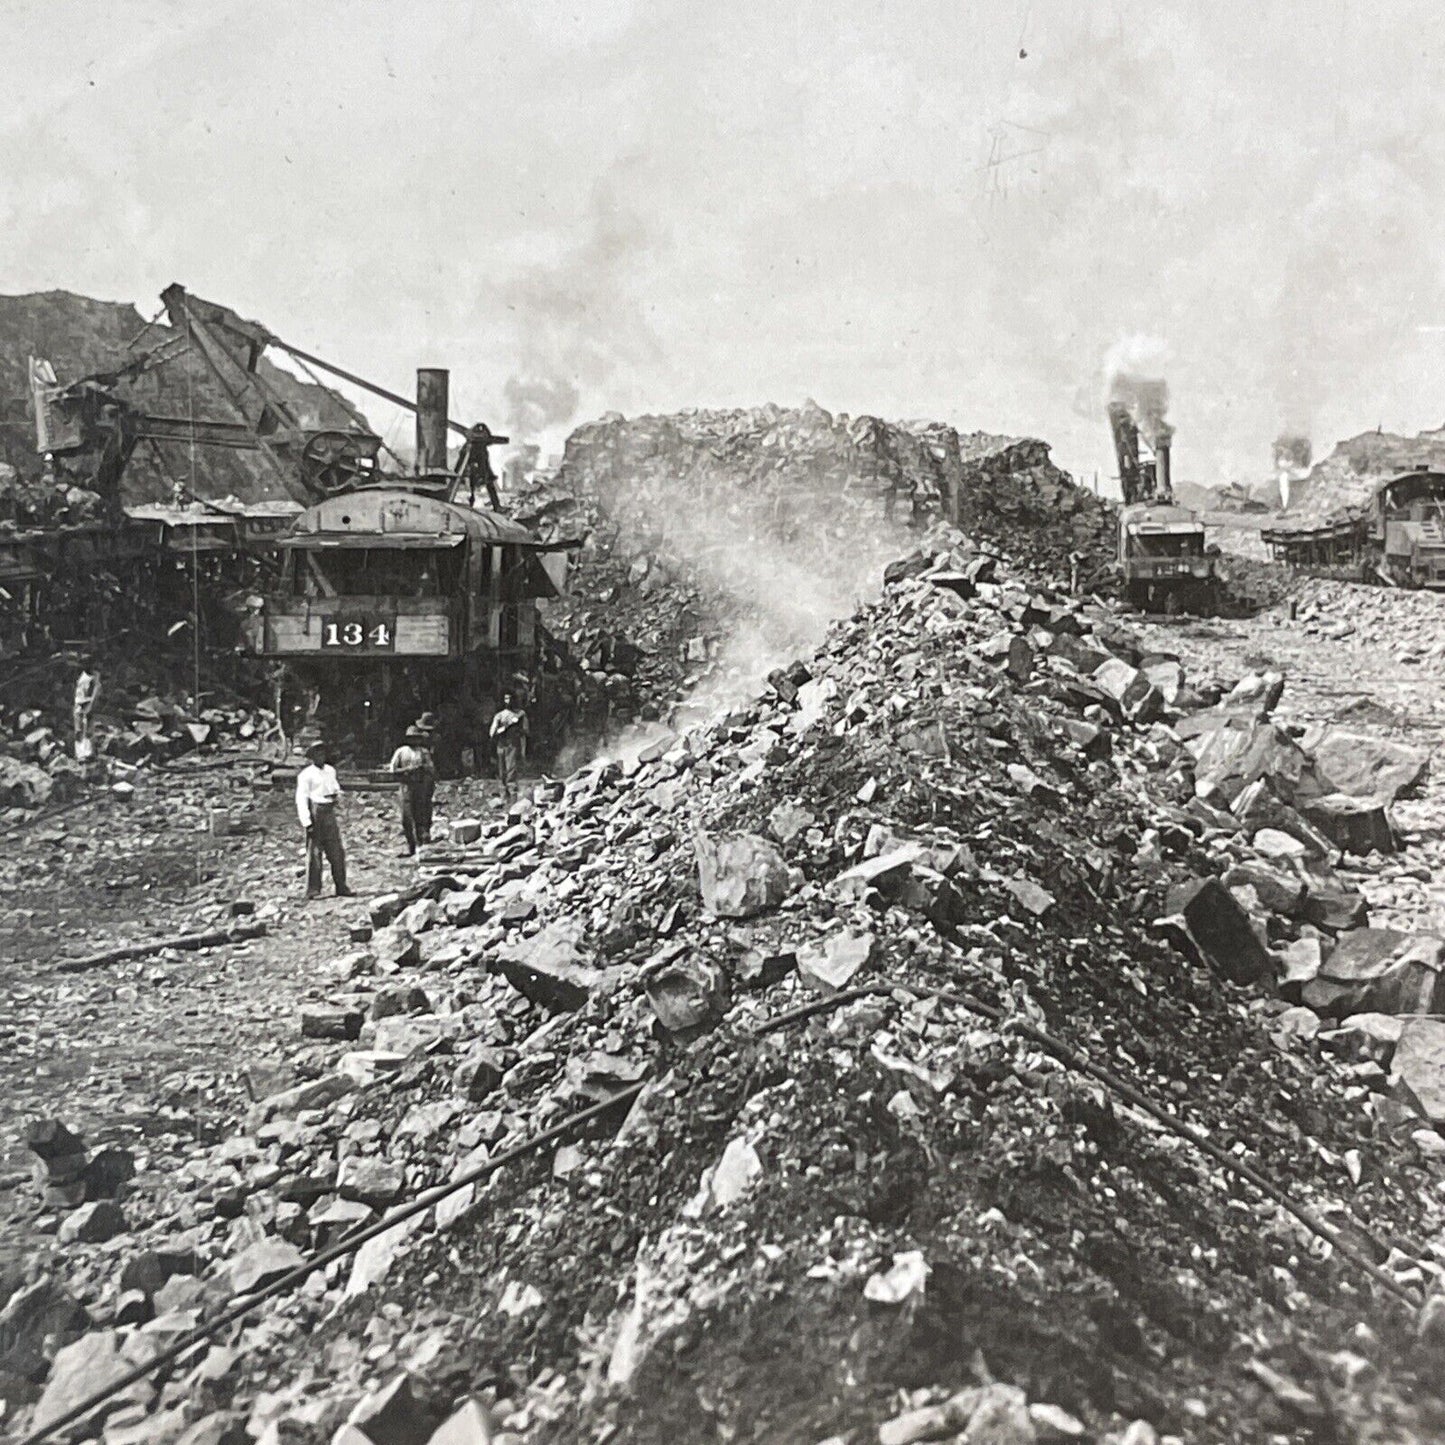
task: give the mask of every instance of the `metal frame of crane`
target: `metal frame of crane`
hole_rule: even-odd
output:
[[[120,533],[132,530],[143,509],[120,507],[121,476],[141,440],[248,449],[269,457],[299,512],[236,531],[239,550],[273,560],[275,577],[239,624],[243,649],[291,669],[312,697],[330,689],[340,713],[349,710],[368,720],[362,733],[388,732],[407,708],[465,694],[481,706],[520,672],[536,674],[557,649],[537,617],[537,598],[557,595],[564,581],[551,557],[574,544],[544,543],[502,515],[489,449],[510,440],[482,424],[467,426],[448,417],[448,372],[419,368],[414,401],[283,340],[266,328],[173,283],[161,295],[174,338],[123,367],[64,386],[31,366],[39,444],[45,452],[99,452],[96,480]],[[360,424],[350,430],[308,428],[298,408],[268,376],[261,362],[270,348],[416,414],[416,471],[412,476],[381,471],[381,438]],[[200,358],[240,420],[150,415],[115,392],[120,381],[192,351]],[[228,509],[194,499],[199,515],[189,533],[195,546],[201,519],[234,517]],[[463,439],[456,463],[449,466],[448,435]],[[476,506],[480,494],[493,510]]]

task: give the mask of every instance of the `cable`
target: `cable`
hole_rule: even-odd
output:
[[[199,723],[201,709],[201,628],[198,547],[198,525],[193,523],[191,529],[192,635],[193,680],[192,711]],[[189,494],[192,499],[197,497],[196,444],[192,370],[186,367],[190,474]],[[201,882],[201,843],[198,835],[195,840],[193,862],[196,885]]]
[[[359,1249],[362,1245],[429,1208],[460,1189],[543,1147],[573,1128],[637,1098],[645,1084],[638,1081],[601,1102],[572,1115],[538,1135],[453,1180],[427,1191],[372,1225],[342,1239],[292,1269],[214,1319],[198,1326],[176,1343],[97,1390],[57,1418],[24,1437],[17,1445],[37,1445],[158,1369],[173,1362],[200,1343],[302,1281],[318,1269]]]
[[[1098,1065],[1028,1021],[982,1002],[968,994],[940,988],[897,983],[862,986],[800,1007],[769,1022],[759,1033],[782,1027],[863,997],[884,996],[902,992],[923,998],[933,998],[976,1013],[1029,1039],[1071,1070],[1090,1076],[1173,1133],[1191,1144],[1224,1169],[1244,1181],[1287,1212],[1383,1288],[1414,1309],[1418,1302],[1412,1293],[1363,1256],[1335,1228],[1316,1213],[1296,1203],[1257,1170],[1220,1148],[1193,1124],[1175,1117],[1120,1077]]]
[[[974,1012],[1031,1040],[1068,1068],[1091,1076],[1281,1207],[1374,1282],[1413,1310],[1418,1303],[1412,1293],[1360,1254],[1327,1221],[1295,1202],[1256,1170],[1218,1147],[1192,1124],[1176,1118],[1132,1086],[1027,1021],[959,991],[901,983],[864,985],[798,1006],[755,1026],[754,1036],[764,1036],[866,997],[890,997],[898,993],[937,1000]],[[330,1245],[210,1321],[202,1323],[176,1343],[95,1392],[52,1421],[25,1436],[17,1445],[37,1445],[145,1377],[180,1358],[200,1343],[306,1279],[311,1274],[466,1187],[549,1144],[572,1129],[637,1098],[649,1082],[644,1079],[571,1116],[521,1144],[442,1185],[432,1188],[373,1224]]]

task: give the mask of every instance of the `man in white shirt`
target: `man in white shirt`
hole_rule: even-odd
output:
[[[307,842],[307,899],[320,897],[323,855],[329,866],[336,896],[343,897],[354,896],[347,885],[345,857],[337,814],[341,787],[334,768],[327,759],[327,747],[319,741],[307,748],[308,765],[297,775],[296,808]]]
[[[100,689],[101,681],[99,668],[92,669],[91,659],[87,658],[76,682],[73,701],[73,723],[74,751],[77,759],[84,761],[93,756],[93,744],[90,737],[90,721]]]

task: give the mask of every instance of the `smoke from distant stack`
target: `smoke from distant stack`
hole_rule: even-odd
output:
[[[1276,472],[1307,471],[1312,461],[1312,445],[1308,436],[1292,433],[1283,433],[1275,440],[1273,449]]]

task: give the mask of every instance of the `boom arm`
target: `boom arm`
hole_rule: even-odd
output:
[[[1117,402],[1110,402],[1108,412],[1113,437],[1124,505],[1130,505],[1146,499],[1146,490],[1152,493],[1152,487],[1146,488],[1144,470],[1139,454],[1139,431],[1127,407]]]
[[[417,402],[287,342],[257,323],[244,319],[230,309],[187,293],[177,282],[161,293],[172,326],[196,336],[214,370],[220,371],[211,353],[219,351],[270,395],[258,367],[266,347],[273,346],[306,365],[315,367],[413,413],[418,411]],[[475,491],[478,481],[486,487],[493,508],[500,510],[495,474],[490,464],[489,447],[509,443],[510,437],[493,434],[484,424],[468,426],[447,417],[446,428],[466,439],[459,470]],[[276,408],[292,426],[297,424],[294,414],[282,404]]]

